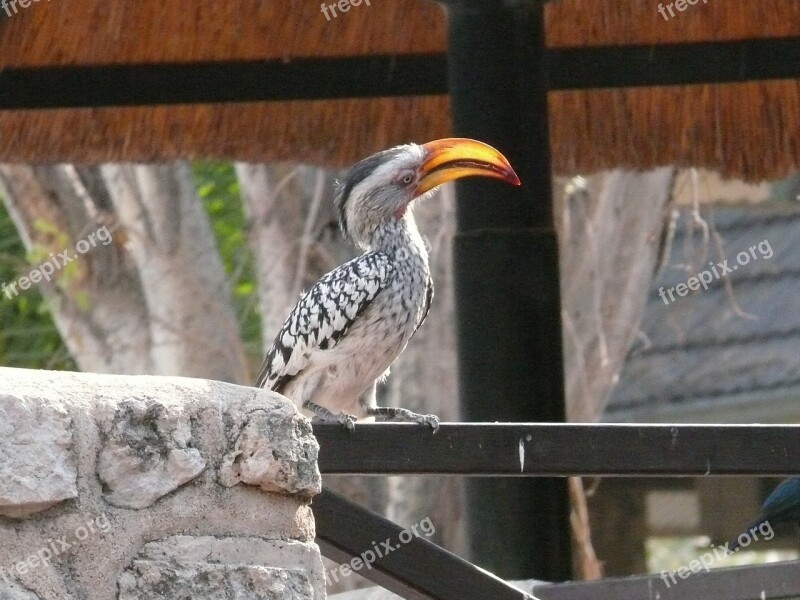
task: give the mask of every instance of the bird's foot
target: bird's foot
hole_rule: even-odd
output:
[[[390,421],[415,422],[424,425],[430,425],[435,433],[439,430],[439,418],[435,415],[422,415],[403,408],[393,407],[371,407],[367,409],[367,415],[374,416],[380,421]]]
[[[424,425],[426,424],[432,427],[433,433],[437,432],[439,428],[439,420],[438,416],[431,414],[426,415],[417,415],[416,422]]]
[[[355,422],[359,419],[355,416],[343,412],[337,414],[333,413],[329,413],[329,415],[315,415],[312,419],[312,423],[333,424],[337,424],[342,425],[351,432],[353,432],[355,428]]]
[[[348,414],[341,412],[336,416],[339,423],[345,426],[350,432],[354,432],[355,427],[355,423],[358,419],[353,415]]]
[[[314,413],[312,423],[334,423],[344,425],[350,432],[354,432],[357,417],[343,412],[336,414],[327,409],[311,401],[307,401],[303,404],[303,408]]]

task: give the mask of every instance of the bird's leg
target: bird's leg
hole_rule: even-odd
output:
[[[439,418],[435,415],[424,415],[415,413],[407,409],[396,407],[381,407],[373,406],[366,409],[368,416],[374,416],[380,421],[394,421],[413,422],[430,425],[436,433],[439,427]]]
[[[355,423],[358,417],[344,413],[335,414],[326,408],[319,405],[307,399],[302,405],[303,409],[310,411],[315,414],[314,421],[325,423],[337,423],[343,425],[352,432],[355,428]]]

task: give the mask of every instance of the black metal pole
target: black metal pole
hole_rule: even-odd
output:
[[[457,187],[458,230],[455,248],[455,264],[461,401],[466,421],[564,422],[565,416],[557,239],[554,228],[548,135],[546,59],[542,2],[538,0],[455,0],[447,2],[449,25],[449,78],[455,135],[480,139],[500,149],[509,159],[523,183],[518,189],[491,181],[466,180]],[[468,480],[468,531],[472,561],[506,578],[535,578],[552,581],[566,580],[572,575],[566,480],[548,478],[516,479]]]

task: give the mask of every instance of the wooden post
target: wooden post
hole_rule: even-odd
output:
[[[542,2],[534,1],[455,0],[448,2],[449,34],[449,77],[455,135],[480,139],[498,148],[508,157],[523,183],[518,189],[491,181],[468,180],[457,185],[458,230],[455,245],[455,271],[462,416],[468,421],[559,422],[565,419],[557,239],[553,219],[547,108],[547,75]],[[516,480],[497,478],[468,480],[468,531],[472,561],[507,578],[536,578],[554,581],[568,579],[572,573],[566,480],[553,479]]]

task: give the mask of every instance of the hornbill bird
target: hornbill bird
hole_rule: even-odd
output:
[[[412,201],[431,194],[440,184],[467,176],[484,176],[519,185],[520,181],[504,155],[484,143],[463,138],[449,138],[422,144],[408,144],[381,151],[356,163],[338,185],[334,201],[343,235],[365,252],[327,273],[299,300],[270,346],[255,385],[283,394],[318,421],[341,423],[352,431],[356,420],[373,417],[380,421],[412,421],[439,428],[436,415],[421,415],[402,408],[376,406],[376,384],[387,376],[390,368],[426,317],[433,295],[427,250],[409,207]]]
[[[800,477],[785,479],[773,490],[764,502],[756,519],[750,523],[743,533],[729,544],[729,552],[737,551],[740,546],[739,539],[743,536],[751,536],[754,531],[766,524],[770,529],[776,524],[785,522],[800,523]]]

